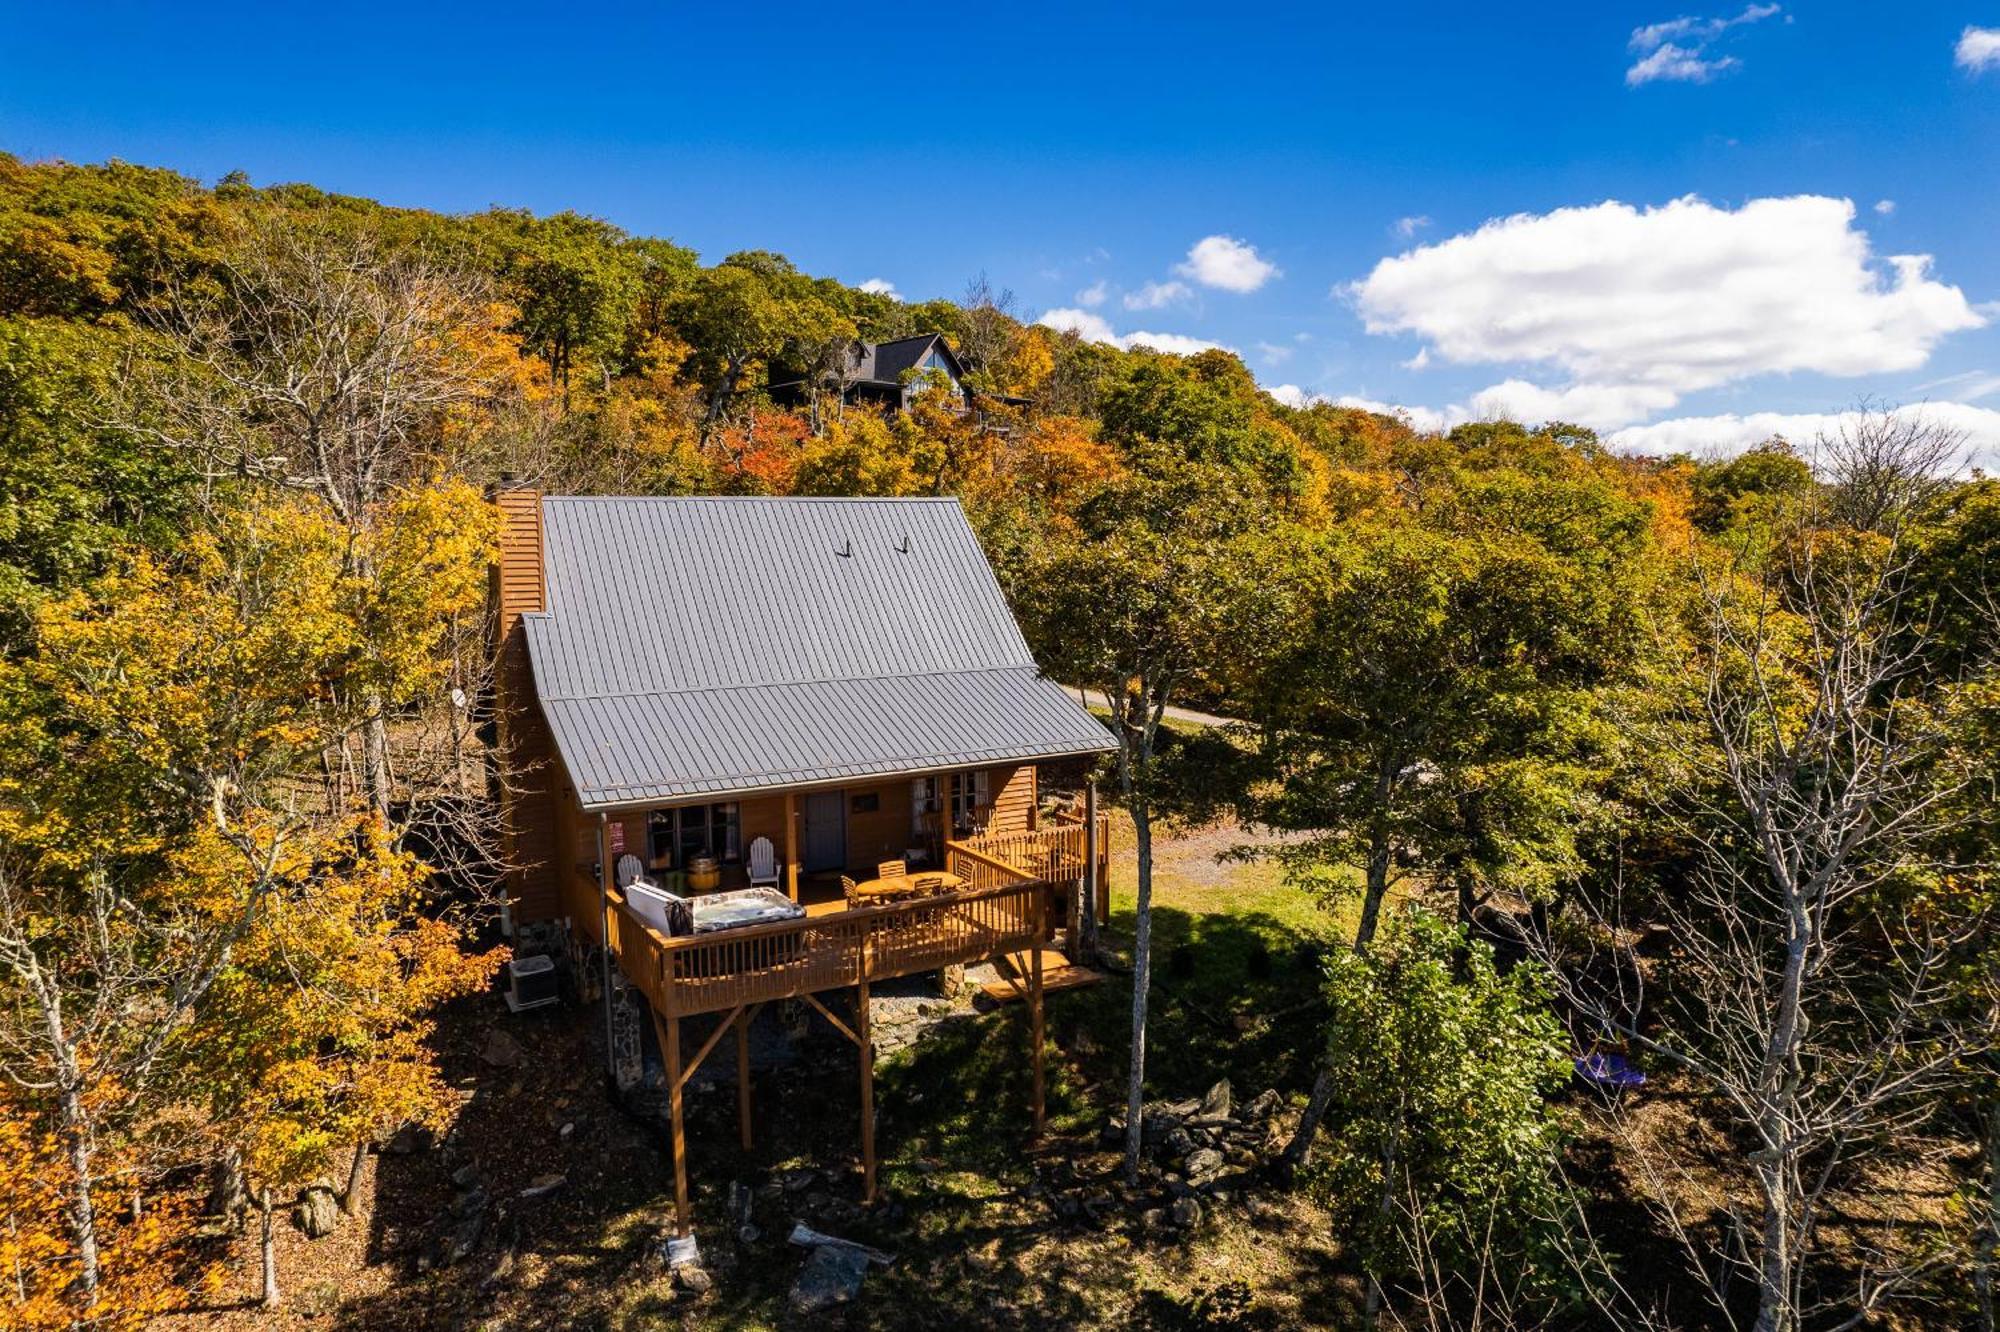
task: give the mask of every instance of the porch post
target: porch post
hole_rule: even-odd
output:
[[[799,900],[798,873],[798,846],[796,796],[792,791],[786,791],[784,800],[786,883],[788,896],[795,903]]]
[[[1033,1078],[1033,1138],[1039,1141],[1043,1134],[1045,1122],[1044,1097],[1044,1034],[1042,946],[1045,929],[1046,894],[1038,884],[1035,891],[1034,936],[1031,948],[1029,999]]]
[[[858,986],[856,1029],[860,1063],[861,1147],[864,1178],[863,1202],[871,1205],[875,1198],[876,1169],[873,1083],[873,1056],[869,1004],[869,985],[864,971]]]
[[[676,1236],[684,1238],[692,1233],[689,1201],[683,1112],[684,1108],[680,1042],[680,1020],[671,1005],[671,987],[666,992],[670,1008],[663,1018],[655,1013],[656,1033],[661,1036],[669,1093],[669,1108],[674,1177]]]
[[[739,1126],[741,1147],[746,1153],[753,1148],[752,1109],[748,1037],[749,1027],[756,1011],[755,1007],[746,1007],[736,1020],[736,1047],[739,1100]]]
[[[1108,895],[1100,871],[1099,856],[1102,849],[1099,844],[1098,823],[1098,795],[1096,782],[1093,778],[1087,782],[1085,806],[1086,881],[1089,902],[1099,924],[1108,924]]]
[[[608,813],[599,813],[598,852],[600,899],[600,941],[602,957],[601,985],[605,1015],[607,1068],[615,1083],[617,1072],[616,1044],[611,981],[611,953],[609,896],[611,877],[608,829]]]

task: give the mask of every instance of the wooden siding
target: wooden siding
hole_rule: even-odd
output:
[[[540,493],[531,488],[499,490],[493,498],[502,520],[498,559],[491,572],[490,587],[495,606],[496,662],[494,697],[497,738],[509,775],[502,792],[503,847],[513,919],[523,923],[555,918],[565,913],[562,889],[568,869],[562,861],[575,853],[564,848],[565,790],[553,740],[537,701],[521,616],[545,610]]]
[[[984,823],[984,831],[988,833],[1031,831],[1035,826],[1037,810],[1037,768],[1030,763],[1011,768],[992,769],[989,779],[989,789],[992,805]]]

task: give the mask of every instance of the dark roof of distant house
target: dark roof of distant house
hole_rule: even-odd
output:
[[[539,697],[577,796],[586,809],[744,795],[768,789],[1107,751],[1113,741],[1076,698],[1040,673],[956,499],[582,498],[543,500],[547,611],[523,619]]]
[[[858,382],[901,384],[903,375],[917,367],[934,346],[948,359],[955,379],[963,379],[963,366],[939,332],[929,332],[895,340],[876,343],[857,343],[858,353],[851,376]]]

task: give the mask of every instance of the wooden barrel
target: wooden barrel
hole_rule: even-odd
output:
[[[720,887],[721,877],[720,866],[713,856],[697,856],[689,860],[687,868],[689,889],[694,892],[710,892]]]

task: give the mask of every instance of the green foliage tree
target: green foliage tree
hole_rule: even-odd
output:
[[[1450,1307],[1464,1326],[1502,1307],[1532,1326],[1531,1305],[1546,1308],[1563,1293],[1567,1272],[1557,1244],[1566,1219],[1559,1167],[1565,1129],[1548,1099],[1570,1076],[1567,1035],[1550,1010],[1551,986],[1546,971],[1529,963],[1502,974],[1489,946],[1419,908],[1397,917],[1370,951],[1339,952],[1329,961],[1327,1067],[1333,1071],[1327,1155],[1319,1176],[1331,1199],[1344,1242],[1352,1246],[1368,1279],[1365,1317],[1373,1326],[1392,1287],[1412,1286],[1414,1297]]]
[[[1160,448],[1124,475],[1104,485],[1083,504],[1074,529],[1044,543],[1024,570],[1017,591],[1042,662],[1063,679],[1099,689],[1110,703],[1112,731],[1118,740],[1117,782],[1135,826],[1138,884],[1126,1138],[1126,1174],[1136,1181],[1139,1162],[1151,958],[1155,761],[1164,712],[1180,690],[1227,651],[1253,650],[1236,608],[1249,604],[1260,570],[1251,534],[1259,512],[1252,482],[1226,468],[1187,460]]]
[[[0,644],[23,633],[34,605],[46,595],[67,590],[106,570],[116,554],[134,539],[161,548],[171,545],[194,500],[196,475],[187,458],[140,446],[129,434],[104,425],[124,361],[138,351],[129,332],[70,322],[0,319],[0,630]]]

